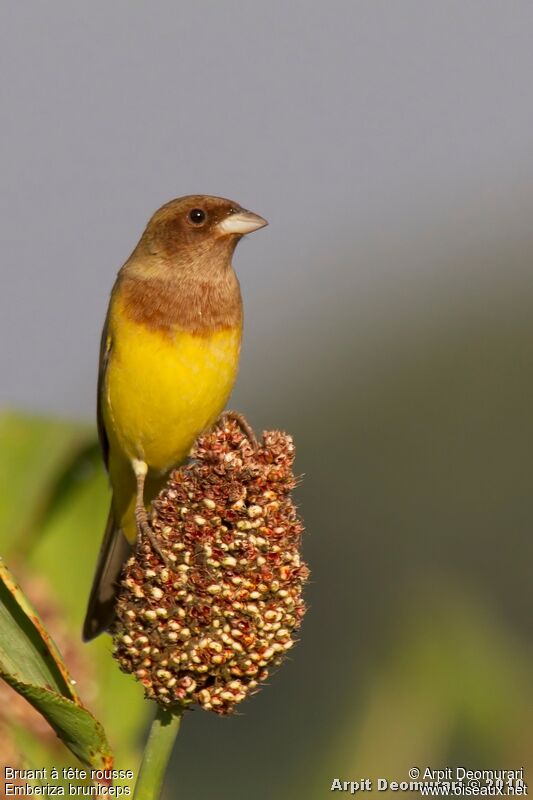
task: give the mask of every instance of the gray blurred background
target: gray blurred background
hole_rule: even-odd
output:
[[[267,217],[271,226],[240,244],[234,262],[242,282],[246,315],[243,359],[233,402],[258,428],[280,426],[295,433],[299,471],[306,476],[298,497],[308,530],[304,551],[314,574],[301,644],[268,687],[231,721],[191,714],[176,754],[176,784],[187,798],[326,798],[332,780],[383,776],[404,780],[409,766],[464,764],[473,768],[520,767],[531,749],[531,572],[533,273],[533,6],[526,1],[458,0],[239,2],[97,2],[78,4],[56,1],[45,4],[3,3],[0,26],[2,290],[0,294],[0,406],[93,420],[99,334],[112,281],[155,208],[176,195],[199,192],[224,195]]]

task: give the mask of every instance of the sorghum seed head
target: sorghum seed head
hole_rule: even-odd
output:
[[[299,552],[303,528],[292,501],[294,448],[291,437],[278,431],[265,432],[259,446],[251,442],[236,422],[229,420],[198,440],[192,463],[173,472],[167,484],[152,505],[152,534],[156,549],[148,537],[143,537],[135,555],[127,562],[121,582],[114,633],[115,656],[123,670],[134,674],[144,687],[146,696],[165,706],[197,704],[218,714],[227,714],[268,678],[268,669],[278,665],[294,642],[293,636],[306,612],[301,592],[309,574]]]

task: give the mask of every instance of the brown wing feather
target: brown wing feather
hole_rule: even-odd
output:
[[[129,557],[132,548],[115,522],[112,506],[109,513],[104,539],[101,546],[88,604],[83,630],[83,639],[88,641],[107,629],[113,620],[116,588],[124,561]],[[106,374],[111,352],[111,339],[109,333],[109,311],[103,327],[100,348],[97,395],[97,427],[104,463],[107,469],[109,460],[109,441],[105,427],[103,413],[103,406]]]
[[[105,321],[102,333],[100,347],[97,395],[97,429],[104,462],[107,469],[109,458],[109,442],[104,422],[103,413],[103,397],[105,382],[106,372],[111,352],[111,340],[109,334],[109,313]]]
[[[113,510],[111,507],[105,533],[98,558],[97,565],[90,594],[83,630],[83,639],[87,642],[109,628],[114,618],[114,610],[117,587],[124,562],[128,559],[132,552],[132,548],[117,525],[114,518]]]

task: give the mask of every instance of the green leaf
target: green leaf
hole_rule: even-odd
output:
[[[102,726],[80,703],[67,670],[56,647],[37,614],[16,583],[5,565],[0,562],[0,676],[42,714],[66,746],[87,766],[108,767],[112,764],[112,759]]]
[[[96,768],[111,769],[113,760],[105,735],[103,727],[84,707],[50,690],[10,679],[9,684],[23,696],[44,716],[68,749],[82,761],[85,765]]]
[[[18,681],[54,690],[68,698],[78,702],[77,697],[65,666],[55,645],[37,614],[23,593],[4,563],[0,559],[0,672],[7,682]]]

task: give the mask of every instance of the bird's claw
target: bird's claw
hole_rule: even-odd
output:
[[[223,413],[219,419],[217,424],[224,424],[230,421],[236,422],[249,440],[255,451],[259,447],[259,443],[253,429],[241,412],[230,410]]]

